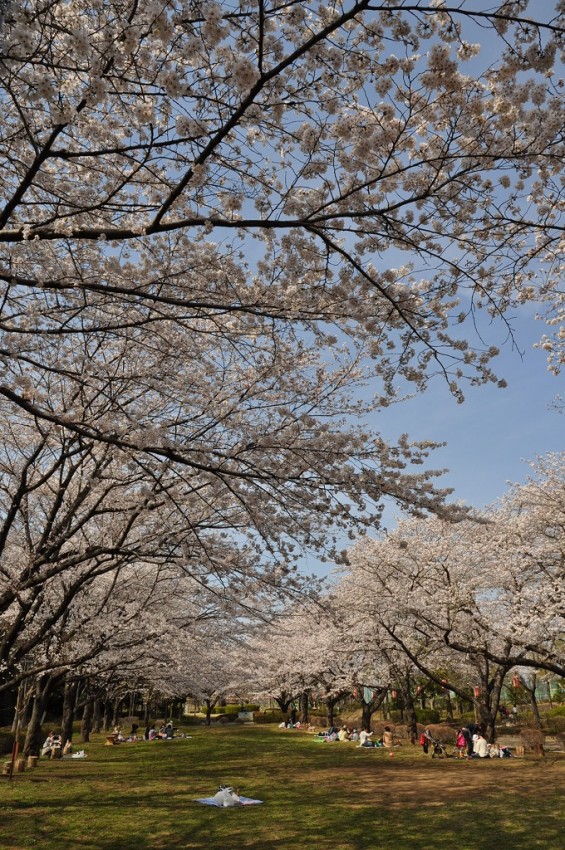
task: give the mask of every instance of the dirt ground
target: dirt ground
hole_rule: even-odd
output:
[[[476,797],[484,798],[500,796],[501,789],[522,794],[534,799],[544,795],[549,787],[557,794],[565,795],[565,754],[549,754],[544,758],[534,757],[503,759],[467,760],[422,757],[421,765],[403,761],[399,754],[392,758],[369,750],[363,754],[365,763],[357,766],[354,773],[348,772],[346,777],[338,770],[327,771],[327,777],[321,777],[318,770],[309,777],[304,777],[307,781],[326,782],[332,787],[332,793],[347,799],[352,804],[366,805],[368,799],[388,807],[437,806],[468,801]]]

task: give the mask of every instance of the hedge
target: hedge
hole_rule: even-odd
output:
[[[0,731],[0,755],[7,755],[11,754],[14,742],[14,735],[8,731]],[[20,749],[23,748],[25,740],[25,734],[21,732],[19,737]]]
[[[285,719],[281,711],[277,709],[270,709],[270,710],[254,712],[254,716],[253,717],[254,723],[264,724],[265,723],[275,723],[280,724]]]
[[[215,706],[212,710],[212,714],[224,714],[228,715],[232,714],[236,716],[240,711],[251,712],[259,711],[260,707],[258,704],[228,704],[224,706]]]

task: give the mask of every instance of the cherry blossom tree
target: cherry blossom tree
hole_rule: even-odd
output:
[[[557,76],[564,27],[562,3],[532,19],[525,2],[504,3],[488,12],[479,4],[356,2],[326,5],[160,1],[145,3],[29,0],[5,6],[0,69],[2,90],[0,252],[3,380],[0,391],[9,404],[84,438],[116,446],[148,463],[168,464],[201,510],[213,509],[215,526],[251,535],[254,543],[278,551],[293,539],[332,549],[331,525],[351,526],[356,511],[366,523],[378,522],[380,501],[386,493],[407,507],[439,509],[441,502],[428,473],[410,475],[405,466],[423,461],[430,446],[390,445],[361,428],[348,428],[341,418],[391,403],[407,386],[422,390],[433,373],[442,373],[459,399],[465,382],[497,381],[488,364],[497,349],[467,336],[482,312],[505,323],[518,304],[538,299],[557,332],[543,341],[557,370],[561,359],[559,273],[563,104]],[[94,394],[112,401],[106,417],[92,421],[88,401]],[[493,41],[485,62],[479,54],[483,34]],[[363,404],[364,385],[370,380],[374,399]],[[54,391],[70,384],[77,392]]]
[[[492,574],[477,569],[477,562],[471,553],[469,543],[482,525],[466,521],[454,527],[438,521],[415,520],[404,522],[385,539],[377,541],[366,540],[353,549],[350,556],[354,575],[371,584],[372,592],[370,607],[371,615],[391,641],[395,642],[419,671],[438,686],[473,702],[490,739],[494,740],[496,719],[505,677],[514,665],[511,642],[500,638],[494,626],[504,618],[504,610],[492,603],[488,595],[494,591]]]
[[[513,486],[488,514],[489,522],[484,534],[475,535],[476,542],[469,554],[488,576],[489,593],[484,595],[483,610],[488,619],[488,628],[502,641],[512,648],[510,657],[514,665],[561,675],[565,674],[565,663],[563,655],[563,638],[565,626],[565,452],[542,456],[531,464],[532,472],[525,484]],[[491,649],[488,655],[493,662],[499,661],[499,655]]]
[[[532,476],[525,484],[512,487],[506,496],[480,517],[451,526],[437,519],[403,521],[393,533],[378,541],[365,540],[350,551],[351,573],[346,582],[368,582],[374,590],[366,610],[428,678],[466,698],[467,688],[474,679],[473,699],[481,718],[492,735],[505,678],[511,670],[545,670],[558,675],[563,672],[563,600],[564,572],[563,522],[565,499],[563,453],[540,458],[532,465]]]
[[[256,698],[263,700],[275,700],[285,719],[290,705],[313,687],[313,658],[319,659],[319,617],[308,607],[301,605],[297,608],[289,607],[280,611],[267,622],[258,624],[242,648],[241,671],[242,680],[239,686],[246,688]]]

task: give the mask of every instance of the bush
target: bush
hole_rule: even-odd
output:
[[[565,733],[565,714],[560,715],[558,714],[556,715],[547,717],[544,725],[548,733],[554,735],[558,734]]]
[[[254,723],[264,724],[265,723],[275,723],[280,724],[284,719],[282,712],[278,709],[267,709],[269,710],[255,712],[253,717]]]
[[[218,714],[213,716],[213,721],[222,724],[230,723],[234,723],[237,718],[237,714],[233,713],[224,713]]]
[[[438,710],[434,709],[418,709],[416,712],[418,722],[424,724],[435,724],[439,723],[440,718],[440,714]]]
[[[0,731],[0,755],[9,755],[12,753],[12,749],[14,742],[14,735],[8,731]],[[22,749],[25,741],[25,733],[21,732],[20,731],[19,740],[20,751]]]
[[[184,715],[180,723],[181,727],[188,726],[202,725],[203,721],[203,715]]]
[[[443,744],[455,744],[457,735],[456,730],[449,726],[441,724],[430,724],[428,728],[434,740],[438,741]]]
[[[11,754],[14,741],[14,737],[11,733],[7,732],[0,731],[0,755]]]
[[[520,739],[526,751],[531,751],[543,754],[543,745],[545,741],[545,736],[543,732],[536,728],[523,728],[520,733]]]
[[[561,706],[558,706],[551,709],[546,713],[547,718],[561,717],[565,717],[565,705]]]
[[[260,707],[258,704],[253,704],[250,703],[246,704],[227,704],[223,706],[216,705],[212,710],[212,714],[217,714],[236,715],[241,711],[252,712],[259,711]]]

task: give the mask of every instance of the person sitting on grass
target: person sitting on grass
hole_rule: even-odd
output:
[[[347,728],[347,726],[343,725],[340,730],[338,734],[338,740],[342,742],[347,741],[349,741],[349,732]]]
[[[375,747],[375,743],[369,739],[372,736],[373,732],[365,729],[362,729],[359,735],[359,747],[371,748]]]
[[[398,738],[394,739],[393,733],[390,726],[386,725],[384,728],[382,739],[383,743],[383,747],[391,749],[395,746],[400,746],[400,741]]]
[[[489,756],[488,746],[487,742],[482,733],[483,732],[478,732],[477,737],[474,743],[473,748],[473,758],[485,758]]]
[[[54,732],[50,732],[44,742],[41,751],[41,755],[45,757],[51,757],[53,748],[54,748],[55,734]]]

